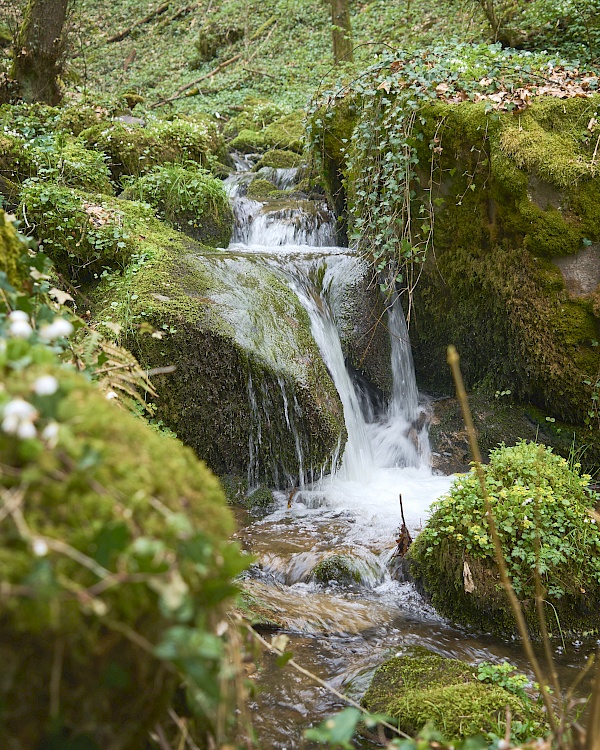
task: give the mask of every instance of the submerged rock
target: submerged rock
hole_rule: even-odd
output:
[[[458,660],[446,658],[424,648],[416,647],[387,661],[378,668],[363,699],[363,704],[370,712],[389,716],[396,720],[400,730],[414,737],[427,723],[443,734],[446,741],[453,741],[491,732],[504,737],[508,706],[512,715],[513,728],[519,722],[528,723],[526,739],[537,732],[543,733],[545,726],[541,709],[528,699],[520,697],[497,685],[483,683],[478,680],[475,668]]]

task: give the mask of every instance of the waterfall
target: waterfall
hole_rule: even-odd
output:
[[[393,388],[385,413],[377,413],[364,394],[359,391],[347,367],[334,313],[340,305],[340,278],[347,280],[358,273],[363,261],[349,249],[333,246],[335,225],[333,217],[326,205],[320,202],[301,200],[285,203],[274,201],[263,203],[246,198],[247,187],[256,176],[262,177],[264,172],[251,173],[251,162],[239,158],[235,164],[240,170],[227,179],[227,188],[231,197],[236,221],[234,236],[228,251],[235,253],[252,254],[256,262],[263,263],[285,280],[309,315],[312,334],[342,402],[348,436],[340,466],[336,467],[336,457],[332,456],[332,476],[327,480],[363,484],[372,480],[378,470],[411,467],[428,471],[429,448],[424,410],[420,405],[407,329],[400,300],[396,298],[387,311],[387,327],[390,337]],[[249,383],[249,400],[254,416],[251,443],[249,481],[258,482],[259,468],[256,463],[257,449],[261,440],[261,420],[268,419],[268,394],[258,398]],[[300,472],[300,486],[304,489],[304,475],[308,468],[294,420],[290,421],[290,395],[280,382],[286,423],[293,435]],[[296,170],[270,170],[271,177],[288,186],[292,184]]]

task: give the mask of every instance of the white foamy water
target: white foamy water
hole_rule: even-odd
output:
[[[340,466],[336,455],[332,456],[330,474],[309,485],[302,480],[289,509],[286,496],[281,495],[281,507],[254,526],[274,529],[284,522],[289,525],[282,531],[287,534],[298,525],[329,523],[331,514],[343,513],[345,520],[333,541],[324,547],[309,535],[301,544],[302,550],[277,559],[279,581],[284,579],[291,585],[308,580],[309,571],[327,550],[350,546],[364,560],[374,553],[380,557],[383,571],[401,520],[399,497],[401,493],[407,523],[414,536],[426,520],[431,503],[448,490],[453,478],[433,475],[430,467],[425,405],[419,402],[409,338],[400,301],[394,300],[387,311],[387,327],[390,333],[393,388],[385,413],[376,414],[375,408],[360,398],[346,364],[334,313],[343,303],[342,297],[363,261],[346,248],[335,247],[333,218],[326,209],[307,200],[281,207],[277,202],[265,205],[246,199],[245,192],[254,175],[246,171],[232,176],[228,182],[236,219],[236,230],[228,252],[254,256],[285,279],[309,315],[312,333],[342,402],[348,436]],[[374,575],[370,583],[371,587],[382,586],[390,577]],[[281,184],[292,185],[293,169],[279,176]],[[273,573],[273,560],[264,569]],[[299,455],[299,464],[307,467]]]

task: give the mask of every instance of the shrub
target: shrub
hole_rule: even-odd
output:
[[[590,477],[579,473],[579,463],[570,467],[565,459],[552,453],[551,448],[521,440],[515,447],[499,447],[490,453],[490,465],[483,467],[487,490],[512,583],[520,600],[531,600],[535,595],[535,571],[537,567],[547,599],[560,615],[564,629],[594,629],[599,626],[597,605],[600,595],[600,531],[588,512],[595,502],[587,488]],[[411,549],[409,555],[424,586],[438,608],[456,619],[502,630],[511,630],[504,595],[500,589],[497,568],[479,480],[474,467],[468,475],[458,475],[449,493],[436,503],[431,518]],[[527,609],[531,626],[535,627],[535,613]]]
[[[185,166],[177,165],[167,165],[157,166],[133,183],[124,193],[124,197],[138,198],[152,205],[173,227],[210,246],[217,247],[226,247],[230,240],[233,221],[233,215],[222,181],[213,177],[203,169],[191,163]]]

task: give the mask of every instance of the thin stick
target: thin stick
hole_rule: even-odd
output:
[[[534,652],[527,628],[522,609],[511,584],[495,522],[487,489],[482,464],[482,460],[466,392],[459,364],[459,356],[455,347],[451,344],[447,350],[447,361],[451,368],[456,388],[458,399],[461,405],[475,467],[484,500],[486,514],[494,546],[496,561],[499,571],[502,584],[506,592],[523,644],[524,651],[536,677],[547,712],[548,720],[555,737],[558,733],[558,724],[554,712],[554,708],[545,678]]]
[[[372,715],[364,707],[339,691],[330,684],[313,673],[304,668],[293,659],[289,659],[285,664],[291,666],[297,671],[313,680],[337,697],[358,710],[363,714],[368,716]],[[284,652],[274,646],[267,641],[248,624],[243,619],[238,613],[232,613],[236,620],[245,627],[251,636],[270,652],[282,657]],[[402,738],[411,739],[411,737],[387,722],[381,720],[380,724]]]
[[[403,495],[399,494],[399,498],[401,514],[402,522],[405,527],[406,527],[406,523],[404,515],[403,506],[402,496]]]

